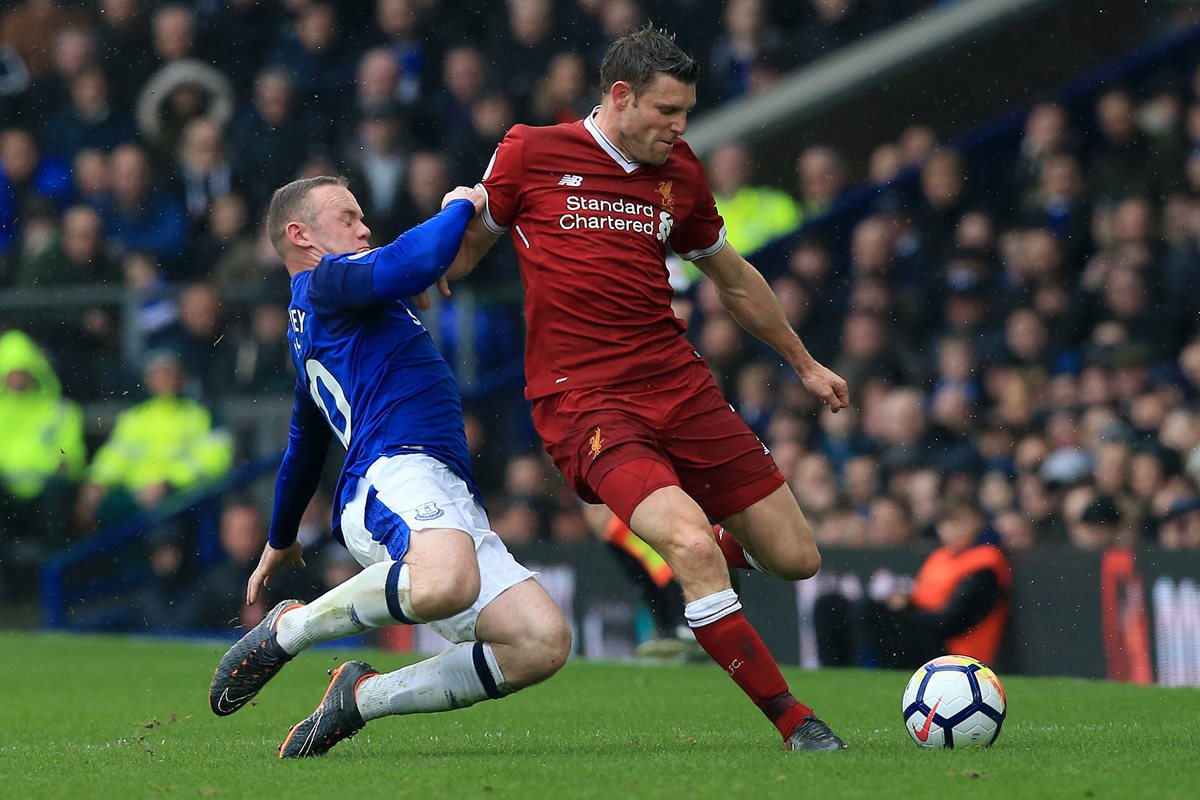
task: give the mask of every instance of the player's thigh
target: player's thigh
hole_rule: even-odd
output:
[[[772,494],[785,481],[769,452],[745,422],[727,402],[707,370],[689,370],[680,377],[675,407],[664,417],[665,425],[659,436],[660,443],[668,453],[683,490],[698,503],[710,519],[720,520],[745,509]]]
[[[467,531],[459,528],[431,528],[411,532],[408,548],[402,559],[409,567],[412,596],[415,605],[424,599],[438,605],[460,605],[473,603],[480,589],[480,571],[476,556],[474,539]]]
[[[462,570],[477,573],[472,533],[484,517],[466,483],[438,460],[422,454],[403,454],[378,458],[357,482],[352,499],[344,506],[341,516],[343,538],[348,551],[364,566],[386,560],[403,561],[410,565],[410,573],[427,573],[434,578],[443,575],[449,577]]]
[[[770,494],[747,507],[720,520],[723,527],[761,564],[773,574],[785,578],[795,580],[811,577],[820,567],[820,556],[814,541],[813,532],[789,487],[785,483]]]
[[[479,619],[484,612],[511,588],[533,577],[534,573],[517,562],[497,534],[491,530],[483,510],[479,508],[476,523],[469,532],[474,544],[476,561],[479,574],[479,590],[474,602],[466,609],[445,619],[429,623],[433,630],[451,642],[462,642],[483,639],[478,632]]]
[[[691,601],[729,588],[729,578],[724,559],[713,537],[711,525],[700,506],[677,485],[669,485],[656,490],[643,499],[634,510],[630,519],[630,528],[659,553],[668,563],[683,589],[685,598]]]

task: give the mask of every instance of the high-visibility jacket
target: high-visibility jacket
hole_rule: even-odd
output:
[[[1001,590],[1001,598],[983,619],[968,629],[946,638],[947,652],[969,656],[988,664],[993,664],[1009,617],[1012,574],[1008,560],[1001,550],[993,545],[977,545],[959,553],[944,547],[932,552],[918,572],[910,597],[911,606],[920,610],[935,613],[944,609],[963,580],[980,570],[987,569],[994,572]]]
[[[75,481],[81,476],[87,458],[82,411],[77,404],[62,397],[61,385],[48,360],[35,343],[22,332],[13,330],[0,336],[0,473],[0,481],[5,491],[18,498],[29,499],[40,495],[49,479],[57,474]],[[32,381],[27,389],[16,391],[8,388],[7,380],[10,373],[27,372]]]
[[[211,414],[203,407],[191,399],[164,396],[151,398],[119,415],[111,435],[96,453],[89,476],[93,482],[110,487],[121,487],[134,491],[165,481],[175,489],[187,489],[204,481],[217,478],[229,470],[233,460],[233,445],[227,433],[213,428]]]

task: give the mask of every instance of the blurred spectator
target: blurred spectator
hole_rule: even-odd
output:
[[[86,459],[82,411],[77,404],[62,397],[60,382],[45,355],[33,341],[20,331],[12,330],[0,336],[0,419],[4,419],[4,435],[0,440],[0,572],[0,595],[25,595],[33,590],[41,558],[66,544],[69,531],[63,510],[71,505]]]
[[[390,242],[405,229],[398,226],[395,213],[401,201],[407,165],[404,126],[401,109],[394,98],[361,108],[355,135],[345,152],[346,174],[361,201],[365,220],[371,225],[376,245]]]
[[[587,66],[583,58],[576,52],[560,52],[551,59],[545,75],[534,91],[531,101],[530,124],[545,125],[574,122],[588,115],[593,105],[588,93],[588,81]]]
[[[894,548],[908,546],[914,542],[917,534],[913,526],[910,511],[904,503],[885,495],[879,495],[870,500],[867,519],[867,546],[872,547]]]
[[[449,132],[467,129],[471,121],[471,107],[484,90],[487,71],[486,63],[482,54],[477,48],[467,45],[460,45],[449,49],[444,53],[442,65],[442,90],[434,96],[430,111],[430,136],[439,136]]]
[[[259,624],[268,607],[266,596],[261,594],[253,605],[245,603],[245,587],[267,540],[265,524],[257,507],[247,500],[237,499],[225,505],[221,512],[218,527],[218,538],[222,559],[198,575],[196,581],[199,585],[189,591],[204,598],[206,607],[199,622],[201,627],[224,630],[230,627],[249,629]],[[285,597],[279,592],[284,588],[273,583],[266,592],[273,597]]]
[[[202,118],[210,120],[223,127],[232,118],[234,111],[233,89],[227,77],[210,65],[194,59],[180,59],[169,63],[153,75],[143,88],[138,99],[135,114],[141,136],[160,156],[169,158],[176,153],[184,130],[191,121]]]
[[[286,336],[287,318],[285,308],[277,303],[264,303],[256,304],[252,310],[249,328],[229,344],[234,354],[232,375],[234,388],[240,393],[270,395],[284,398],[295,384],[295,377],[291,365]],[[229,376],[227,371],[223,376],[226,381]]]
[[[478,178],[478,165],[488,163],[497,145],[514,122],[514,110],[508,97],[503,92],[490,91],[482,93],[470,106],[470,123],[467,128],[449,133],[445,136],[444,149],[458,172],[457,183],[469,185]]]
[[[770,18],[770,9],[764,0],[730,0],[724,4],[723,16],[724,28],[713,44],[708,72],[713,102],[723,102],[751,93],[751,74],[764,53],[779,52],[784,46],[783,35]]]
[[[151,24],[151,43],[159,67],[181,60],[198,56],[197,23],[195,12],[187,6],[180,3],[168,3],[161,6],[155,11]]]
[[[527,537],[532,541],[548,538],[550,517],[555,509],[554,488],[545,460],[541,454],[516,455],[509,459],[505,469],[504,494],[514,504],[527,507],[535,514],[536,521],[532,529],[524,532],[510,531],[515,535]],[[531,521],[522,513],[519,517],[525,522]]]
[[[920,182],[923,205],[919,213],[919,225],[924,233],[928,247],[937,252],[946,252],[954,238],[954,232],[962,216],[968,209],[966,178],[963,162],[958,153],[948,150],[940,150],[930,155],[921,169]]]
[[[70,207],[63,215],[62,223],[49,247],[37,257],[22,265],[16,281],[18,286],[39,287],[88,284],[99,285],[114,283],[120,278],[116,266],[108,256],[101,219],[95,209],[84,205]]]
[[[1098,200],[1114,201],[1131,194],[1145,195],[1153,192],[1155,188],[1150,171],[1149,149],[1146,141],[1136,124],[1136,106],[1133,96],[1123,88],[1116,87],[1104,91],[1097,100],[1095,110],[1100,138],[1093,151],[1089,173],[1092,191]]]
[[[140,86],[137,81],[119,79],[125,76],[144,76],[152,73],[156,66],[148,23],[141,0],[100,0],[97,18],[98,41],[97,51],[111,88],[112,101],[115,107],[132,111]]]
[[[248,228],[248,213],[244,196],[239,193],[232,193],[213,199],[209,213],[206,229],[195,247],[197,265],[201,271],[210,272],[213,281],[221,291],[234,286],[250,286],[261,287],[268,276],[268,271],[258,259],[256,239]]]
[[[110,187],[98,204],[98,210],[104,223],[106,234],[122,252],[140,251],[152,254],[165,264],[176,267],[182,258],[187,238],[187,219],[182,203],[163,189],[154,181],[146,153],[138,144],[126,144],[118,147],[110,157]]]
[[[35,117],[43,117],[51,110],[66,104],[69,97],[68,88],[74,77],[95,61],[95,37],[89,27],[68,27],[59,31],[53,38],[51,69],[33,79],[32,83],[22,95],[26,109]]]
[[[355,95],[353,112],[361,118],[370,110],[393,105],[399,108],[400,102],[400,90],[401,68],[391,52],[384,47],[370,49],[362,55],[358,62],[355,78]]]
[[[1042,183],[1047,162],[1056,157],[1070,155],[1074,150],[1074,137],[1065,108],[1058,103],[1046,101],[1034,104],[1025,120],[1022,138],[1009,172],[1012,183],[1011,191],[1016,197],[1027,198],[1033,194]]]
[[[209,44],[206,50],[209,61],[228,77],[238,93],[244,95],[270,49],[282,19],[282,11],[277,3],[260,2],[256,0],[225,0],[225,2],[196,4],[200,19],[199,31],[202,41]]]
[[[150,576],[138,593],[136,608],[142,626],[150,630],[180,634],[196,631],[203,626],[206,597],[198,590],[194,580],[195,565],[190,563],[188,539],[174,525],[157,526],[146,538]]]
[[[425,90],[425,82],[429,80],[439,43],[438,37],[424,18],[428,12],[436,10],[436,5],[415,0],[377,0],[375,8],[375,21],[384,41],[383,45],[400,69],[396,98],[406,106],[412,106],[418,102]]]
[[[148,360],[144,372],[144,386],[150,398],[119,414],[111,434],[94,456],[76,508],[78,522],[84,530],[126,518],[139,511],[151,509],[169,495],[187,490],[219,477],[230,469],[233,455],[232,441],[219,429],[214,427],[210,412],[198,403],[181,395],[185,377],[176,356],[159,352]]]
[[[802,151],[796,163],[797,183],[799,192],[801,212],[805,220],[824,213],[834,204],[846,187],[846,178],[845,167],[840,155],[833,148],[825,146],[811,146]]]
[[[1165,549],[1171,551],[1182,550],[1200,550],[1200,496],[1193,496],[1178,500],[1172,504],[1159,519],[1158,543]]]
[[[448,160],[443,153],[435,151],[419,151],[411,154],[405,179],[404,191],[394,210],[394,226],[400,230],[406,230],[428,219],[440,211],[442,197],[451,187]]]
[[[972,503],[950,499],[939,516],[937,528],[941,546],[929,555],[907,592],[885,580],[873,581],[868,593],[853,610],[841,596],[829,595],[819,602],[817,621],[822,664],[836,666],[876,664],[889,669],[911,669],[940,654],[953,653],[970,656],[986,663],[994,663],[1008,623],[1013,576],[1007,557],[995,545],[981,543],[986,521]]]
[[[249,199],[255,207],[265,206],[275,188],[291,179],[298,164],[302,162],[310,150],[327,146],[328,125],[318,116],[301,112],[292,78],[281,69],[273,68],[259,72],[254,82],[250,106],[241,111],[231,125],[230,134],[231,156],[236,170],[246,176],[249,189]]]
[[[495,74],[503,76],[505,89],[520,112],[521,116],[525,116],[540,80],[547,72],[551,61],[559,47],[556,42],[558,32],[554,3],[550,0],[507,0],[507,20],[495,26],[489,40],[487,63]]]
[[[125,109],[116,107],[110,100],[108,79],[98,67],[86,67],[72,77],[67,88],[68,98],[66,103],[58,104],[44,117],[40,127],[40,140],[45,143],[47,151],[64,159],[74,159],[79,152],[86,149],[96,149],[107,153],[120,144],[133,141],[138,134],[130,115]]]
[[[72,180],[71,195],[74,202],[96,206],[100,203],[110,188],[110,177],[108,156],[99,149],[90,148],[79,151],[75,156],[72,163]]]
[[[66,7],[55,0],[26,0],[14,6],[6,4],[7,9],[0,19],[0,45],[12,47],[20,57],[29,73],[36,78],[48,72],[53,64],[52,46],[59,32],[73,26],[84,27],[87,22],[86,16],[78,10]]]
[[[179,359],[183,373],[198,380],[200,391],[193,393],[210,402],[216,399],[232,371],[233,346],[231,341],[225,341],[226,326],[221,317],[221,298],[215,286],[205,280],[187,285],[179,295],[177,306],[177,326],[156,343],[155,347],[171,349]]]
[[[241,188],[239,176],[235,174],[227,155],[223,127],[209,118],[197,118],[187,123],[184,127],[175,161],[175,175],[181,185],[185,207],[195,240],[206,230],[210,210],[215,200],[227,196]],[[206,271],[212,267],[203,263],[196,268]]]
[[[70,187],[70,174],[66,165],[54,158],[40,156],[34,137],[27,131],[16,127],[0,131],[0,286],[12,281],[6,265],[10,252],[20,236],[22,219],[30,215],[38,207],[62,207],[66,202]]]
[[[308,2],[297,7],[295,24],[284,28],[272,53],[267,60],[269,64],[277,65],[291,77],[297,94],[305,96],[308,113],[332,119],[337,118],[340,111],[346,109],[345,94],[354,82],[354,60],[344,43],[338,6],[324,2]]]
[[[883,4],[870,4],[864,0],[810,0],[816,16],[799,32],[795,45],[802,61],[809,61],[852,43],[880,25],[873,17],[876,8]]]
[[[749,153],[741,142],[728,142],[718,147],[708,159],[707,171],[718,209],[726,223],[727,239],[739,252],[749,256],[766,244],[795,230],[801,222],[799,210],[794,200],[786,193],[778,189],[751,185],[752,171]]]

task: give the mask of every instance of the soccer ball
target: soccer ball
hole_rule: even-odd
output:
[[[950,748],[968,746],[990,746],[999,736],[1006,713],[1006,701],[1004,689],[994,672],[984,664],[970,657],[957,655],[945,655],[927,662],[915,672],[905,688],[902,703],[904,725],[917,746],[935,748]]]

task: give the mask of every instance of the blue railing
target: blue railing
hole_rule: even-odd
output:
[[[222,479],[161,503],[153,509],[103,529],[90,537],[50,556],[41,567],[41,593],[43,625],[48,628],[91,629],[114,626],[122,611],[109,608],[92,612],[78,611],[70,614],[71,606],[102,598],[109,598],[142,585],[152,576],[146,562],[122,565],[111,574],[86,576],[77,582],[71,579],[71,571],[97,561],[142,539],[156,527],[191,517],[196,524],[194,563],[202,568],[220,560],[218,529],[222,497],[227,491],[244,486],[278,468],[282,456],[281,452],[253,460],[236,468]]]

